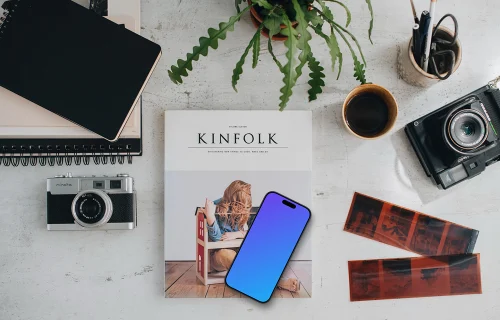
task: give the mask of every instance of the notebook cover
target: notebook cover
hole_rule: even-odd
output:
[[[38,1],[34,0],[13,0],[16,10],[10,12],[8,19],[1,28],[0,47],[0,59],[3,63],[0,75],[0,85],[40,106],[92,131],[110,141],[117,139],[154,68],[161,54],[161,48],[156,44],[108,20],[69,0]]]
[[[0,87],[0,115],[0,140],[5,139],[102,139],[100,136],[37,105],[14,93],[4,88]],[[135,22],[140,14],[140,9],[130,8],[134,4],[138,4],[140,0],[109,0],[109,5],[114,4],[113,8],[118,7],[122,9],[117,11],[119,15],[110,10],[111,16],[105,17],[118,24],[124,24],[127,29],[140,33],[140,27]],[[139,102],[134,109],[120,135],[120,140],[125,139],[141,139],[141,108]],[[125,11],[122,7],[116,5],[116,1],[125,4],[129,11]],[[16,143],[15,140],[10,143]],[[125,3],[129,4],[127,7]]]
[[[472,253],[478,236],[479,231],[408,209],[377,199],[359,193],[355,193],[344,228],[345,231],[387,244],[423,255],[444,255]]]

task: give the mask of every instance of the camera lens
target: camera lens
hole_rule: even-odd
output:
[[[88,222],[96,221],[101,219],[104,213],[102,201],[101,199],[93,198],[87,198],[80,201],[79,206],[77,204],[77,212],[82,220],[88,220]]]
[[[468,136],[470,136],[474,134],[475,132],[475,124],[472,122],[466,122],[468,123],[464,123],[461,128],[463,135]]]
[[[89,190],[80,192],[74,199],[72,205],[72,213],[74,218],[77,223],[84,227],[98,227],[103,225],[108,222],[112,214],[113,208],[111,200],[107,194],[100,190]]]
[[[487,138],[487,123],[483,116],[478,112],[470,110],[462,110],[454,115],[451,119],[448,128],[448,133],[451,140],[457,147],[464,149],[475,149],[481,146]]]

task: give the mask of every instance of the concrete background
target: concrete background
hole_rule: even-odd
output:
[[[185,0],[144,0],[142,4],[142,35],[162,45],[164,55],[144,94],[144,156],[134,160],[134,165],[114,166],[30,167],[26,168],[0,167],[0,319],[192,319],[270,319],[274,318],[297,319],[496,319],[500,318],[500,257],[499,244],[500,200],[497,186],[500,179],[500,165],[493,165],[482,175],[447,192],[440,191],[429,183],[400,129],[407,123],[485,84],[500,73],[500,23],[500,2],[492,0],[438,2],[438,16],[450,12],[456,15],[460,24],[460,36],[464,49],[463,62],[457,74],[427,90],[411,87],[398,78],[396,71],[397,49],[409,41],[412,17],[408,1],[374,0],[375,22],[372,47],[367,38],[369,15],[363,0],[346,1],[353,14],[351,29],[358,37],[366,55],[368,80],[386,87],[393,92],[400,104],[400,113],[395,130],[390,135],[375,141],[363,141],[349,135],[343,127],[340,110],[343,99],[357,83],[352,77],[351,60],[344,45],[344,72],[338,82],[329,68],[328,48],[316,36],[312,44],[316,56],[324,65],[328,79],[324,94],[314,103],[307,104],[307,77],[300,78],[288,109],[313,109],[314,146],[313,215],[314,298],[309,300],[275,300],[266,305],[257,304],[248,299],[226,300],[166,300],[163,296],[163,191],[163,112],[168,109],[277,109],[281,78],[263,43],[260,62],[256,70],[250,70],[248,61],[236,94],[230,84],[232,69],[254,31],[247,15],[217,50],[194,64],[195,69],[184,85],[176,86],[170,82],[167,72],[171,64],[186,53],[209,28],[227,19],[235,10],[232,0],[189,1]],[[343,232],[342,228],[354,190],[481,230],[475,251],[481,253],[483,286],[483,295],[350,303],[348,291],[347,259],[407,257],[410,253]],[[139,198],[139,228],[133,231],[101,232],[46,232],[46,177],[69,171],[75,174],[114,174],[125,171],[135,177]],[[331,4],[341,22],[345,20],[342,8]],[[427,9],[428,1],[415,0],[418,10]],[[284,52],[283,46],[277,43],[275,51],[282,56]]]

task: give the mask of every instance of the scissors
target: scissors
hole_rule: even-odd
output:
[[[456,62],[456,55],[452,48],[456,44],[458,37],[458,23],[456,18],[451,14],[447,14],[443,16],[434,29],[432,36],[432,44],[430,58],[431,72],[441,80],[445,80],[449,78],[453,72]],[[440,25],[448,17],[453,20],[455,32],[451,40],[441,38],[436,35]],[[443,77],[442,74],[446,74]]]

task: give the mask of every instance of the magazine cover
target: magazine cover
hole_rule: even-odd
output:
[[[311,208],[312,132],[311,111],[166,111],[165,119],[165,298],[234,298],[243,296],[225,285],[224,279],[255,216],[264,197],[270,191],[276,191]],[[282,298],[310,298],[312,294],[312,258],[310,232],[309,227],[303,235],[273,295]],[[269,235],[269,242],[273,241],[273,235]]]

